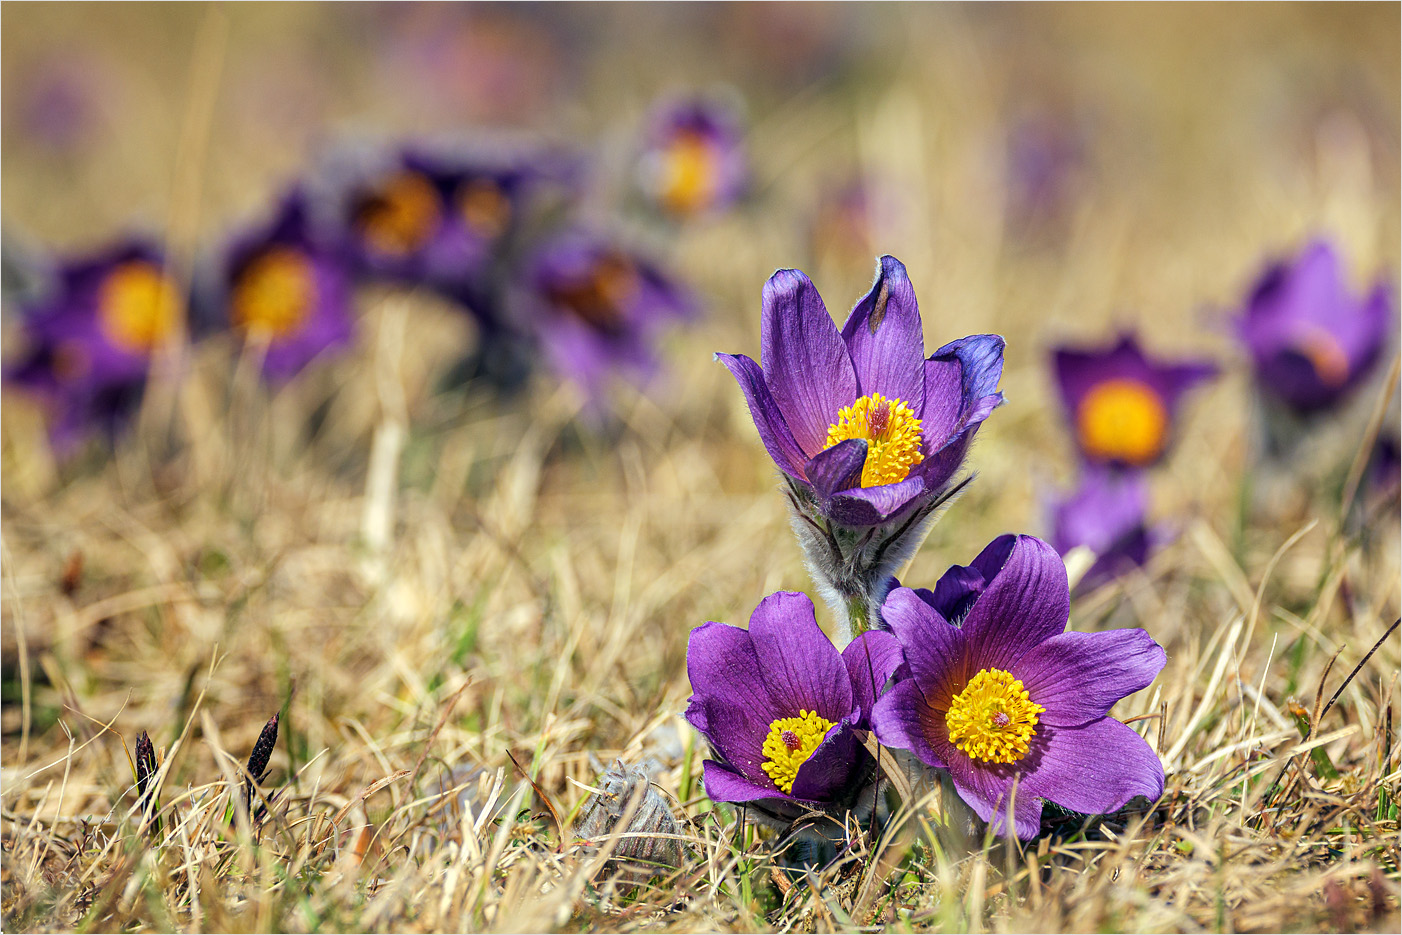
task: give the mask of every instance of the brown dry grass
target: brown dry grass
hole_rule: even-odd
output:
[[[6,929],[336,931],[837,930],[1397,930],[1399,760],[1396,732],[1398,641],[1395,635],[1326,704],[1399,612],[1397,503],[1370,503],[1368,535],[1347,534],[1339,517],[1344,477],[1368,439],[1381,381],[1324,431],[1288,476],[1266,477],[1252,463],[1246,381],[1236,372],[1192,400],[1176,453],[1155,478],[1155,510],[1179,535],[1145,572],[1078,601],[1073,627],[1143,626],[1168,649],[1170,663],[1152,687],[1117,706],[1163,755],[1169,782],[1154,809],[1091,821],[1023,845],[978,841],[970,854],[941,849],[922,809],[887,841],[856,841],[851,860],[798,881],[776,872],[753,828],[704,800],[697,739],[683,720],[687,631],[708,619],[739,623],[767,592],[807,586],[773,478],[737,393],[712,350],[756,352],[758,288],[778,265],[810,270],[835,312],[858,295],[870,270],[840,256],[808,260],[800,225],[835,153],[901,182],[909,208],[873,245],[909,265],[925,313],[928,346],[982,330],[1008,335],[1007,402],[982,431],[969,465],[980,473],[902,577],[925,584],[1005,530],[1042,532],[1041,488],[1070,477],[1071,458],[1042,364],[1046,346],[1060,337],[1095,338],[1114,321],[1137,321],[1152,343],[1171,351],[1233,352],[1202,308],[1230,305],[1265,254],[1331,231],[1344,244],[1358,276],[1398,257],[1396,6],[1344,15],[1299,8],[1028,11],[1021,30],[969,9],[884,13],[893,63],[850,85],[806,91],[756,115],[755,145],[765,205],[683,234],[674,254],[710,297],[711,315],[671,343],[667,383],[648,393],[623,393],[621,428],[590,434],[569,391],[542,380],[525,400],[434,392],[434,377],[471,336],[461,319],[421,294],[366,293],[361,349],[274,394],[226,346],[203,346],[164,410],[159,392],[114,458],[58,469],[32,412],[6,400],[4,486],[2,898]],[[1102,185],[1084,197],[1058,243],[1013,250],[989,154],[1029,71],[1037,80],[1100,90]],[[597,770],[616,756],[657,766],[656,782],[685,817],[685,867],[639,891],[594,881],[602,855],[576,847],[524,774],[567,825]],[[238,150],[220,109],[195,99],[170,133],[177,189],[203,191],[205,214],[239,203],[221,174],[242,157],[241,179],[277,172]],[[55,232],[81,227],[84,205],[6,145],[4,192],[12,218]],[[242,764],[268,716],[283,710],[264,819],[253,821],[241,804]],[[234,27],[175,21],[237,63],[269,12],[224,11]],[[143,820],[134,793],[134,738],[150,731],[161,761],[158,820]],[[1380,81],[1390,116],[1374,127],[1314,112]],[[161,35],[151,10],[119,15],[127,31]],[[43,15],[6,8],[6,44]],[[178,236],[202,223],[199,212],[170,211]],[[200,139],[201,106],[213,108],[213,147]],[[1243,476],[1254,476],[1255,504],[1243,510]],[[1302,744],[1290,704],[1312,720]],[[1035,44],[1044,31],[1060,43],[1055,55]]]

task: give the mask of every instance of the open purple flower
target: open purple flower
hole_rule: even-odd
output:
[[[686,662],[693,691],[686,714],[688,721],[708,739],[715,758],[704,762],[704,782],[707,793],[714,801],[753,804],[763,815],[790,822],[814,808],[840,819],[844,812],[858,809],[875,764],[853,732],[866,724],[876,697],[901,661],[899,644],[889,633],[869,632],[839,653],[816,623],[812,601],[799,592],[778,592],[765,598],[753,613],[748,630],[712,622],[691,631]]]
[[[1057,348],[1053,353],[1054,372],[1076,441],[1084,458],[1091,462],[1141,468],[1158,461],[1167,450],[1179,399],[1192,387],[1218,373],[1215,363],[1201,360],[1170,361],[1148,358],[1140,349],[1132,333],[1125,332],[1114,346],[1103,349]]]
[[[892,256],[881,257],[875,285],[857,304],[839,333],[812,282],[799,270],[779,270],[765,285],[762,302],[761,363],[743,355],[716,354],[740,383],[760,437],[774,462],[825,517],[847,527],[871,527],[903,517],[946,490],[980,424],[1004,398],[996,389],[1002,370],[1003,338],[980,334],[949,343],[925,359],[919,306],[903,265]]]
[[[289,379],[319,354],[350,343],[354,327],[349,269],[339,251],[316,240],[310,231],[306,196],[299,188],[286,195],[270,224],[237,237],[227,249],[219,271],[217,287],[218,317],[248,341],[267,342],[263,369],[271,379]]]
[[[669,101],[653,115],[639,164],[640,183],[646,195],[665,212],[681,217],[689,217],[725,208],[741,197],[748,182],[748,164],[739,122],[732,110],[718,102],[701,98]]]
[[[318,222],[341,232],[345,254],[363,270],[385,278],[450,289],[481,275],[496,256],[504,238],[519,222],[524,200],[545,170],[525,158],[480,156],[407,147],[399,151],[368,153],[346,150],[327,166],[321,183],[331,191],[322,193]]]
[[[1254,286],[1238,324],[1239,334],[1254,359],[1257,381],[1263,391],[1297,413],[1306,414],[1330,408],[1342,401],[1362,382],[1379,359],[1391,327],[1393,298],[1387,283],[1381,280],[1364,298],[1351,295],[1343,279],[1339,257],[1331,245],[1323,240],[1312,243],[1292,262],[1272,263]]]
[[[1076,490],[1051,504],[1051,544],[1063,556],[1077,546],[1086,546],[1097,558],[1077,584],[1078,590],[1090,590],[1116,577],[1132,567],[1143,566],[1161,537],[1147,525],[1148,485],[1144,473],[1091,466],[1086,469]]]
[[[643,379],[654,373],[657,363],[654,343],[660,331],[671,322],[690,317],[697,306],[692,295],[661,268],[612,239],[584,230],[570,230],[540,245],[526,266],[524,289],[515,299],[555,371],[580,385],[592,401],[603,398],[610,375],[624,372]]]
[[[1069,619],[1069,597],[1065,567],[1051,546],[1033,537],[1008,535],[995,540],[968,567],[951,567],[934,591],[895,589],[887,597],[883,617],[901,643],[909,673],[877,702],[872,715],[873,730],[883,745],[908,750],[929,766],[946,769],[962,800],[1000,832],[1026,839],[1038,835],[1043,799],[1085,814],[1112,813],[1140,794],[1154,800],[1163,793],[1164,772],[1157,755],[1135,731],[1106,715],[1116,701],[1149,685],[1165,663],[1165,651],[1141,629],[1097,633],[1063,632]]]
[[[93,255],[62,263],[38,295],[22,304],[21,340],[27,346],[17,365],[6,372],[6,381],[38,395],[52,411],[51,431],[56,445],[67,448],[90,426],[116,431],[132,413],[140,399],[153,352],[173,340],[183,329],[186,310],[182,295],[165,270],[161,250],[145,240],[125,240]]]

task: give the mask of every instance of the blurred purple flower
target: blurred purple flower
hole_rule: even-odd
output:
[[[51,432],[57,447],[69,448],[90,426],[116,432],[139,402],[153,351],[176,338],[184,328],[185,301],[165,271],[161,250],[147,241],[132,238],[86,257],[60,264],[43,295],[23,305],[21,321],[22,340],[28,348],[17,367],[6,373],[7,382],[38,394],[52,411]]]
[[[1074,116],[1065,109],[1026,110],[1010,123],[1006,145],[1006,182],[1008,190],[1007,207],[1014,234],[1026,234],[1063,219],[1074,198],[1086,157],[1084,141]]]
[[[704,783],[708,795],[716,801],[754,804],[768,817],[791,822],[813,808],[840,819],[847,810],[861,810],[875,764],[853,732],[865,727],[876,698],[901,661],[900,647],[893,635],[872,631],[839,652],[817,625],[812,602],[800,592],[778,592],[763,599],[752,615],[748,630],[712,622],[691,631],[686,662],[693,691],[686,714],[687,720],[708,739],[715,758],[704,762]]]
[[[579,384],[595,403],[603,397],[609,376],[622,371],[646,379],[658,366],[653,344],[660,330],[670,322],[691,317],[697,304],[688,290],[659,267],[604,235],[577,229],[559,234],[539,246],[528,262],[523,293],[515,299],[555,371]]]
[[[881,258],[876,281],[867,296],[858,302],[839,333],[813,284],[801,271],[781,269],[765,285],[762,301],[761,364],[743,355],[716,354],[740,383],[760,437],[772,459],[826,518],[846,527],[869,527],[895,520],[934,500],[946,489],[979,425],[1004,398],[996,389],[1002,370],[1003,338],[982,334],[954,341],[924,359],[922,326],[917,301],[903,264],[888,256]]]
[[[482,276],[518,222],[526,194],[554,168],[525,158],[489,158],[466,154],[406,148],[396,152],[367,154],[347,151],[328,167],[321,185],[332,190],[318,197],[317,222],[341,231],[346,255],[363,271],[386,278],[454,291]]]
[[[1125,332],[1111,348],[1087,350],[1060,347],[1053,351],[1053,369],[1077,445],[1086,461],[1140,468],[1157,462],[1166,454],[1180,397],[1192,387],[1216,375],[1216,364],[1203,360],[1170,361],[1145,357],[1132,333]]]
[[[738,117],[731,108],[717,101],[700,98],[689,98],[665,103],[652,117],[639,164],[640,183],[646,195],[664,211],[679,217],[689,217],[724,209],[740,198],[748,182],[748,162]]]
[[[1338,254],[1326,240],[1311,243],[1294,261],[1275,262],[1261,276],[1246,301],[1243,317],[1238,322],[1239,335],[1254,359],[1257,382],[1263,391],[1296,413],[1306,414],[1331,408],[1342,402],[1366,377],[1378,360],[1392,328],[1393,298],[1387,283],[1380,280],[1366,297],[1353,297],[1344,283]]]
[[[1161,536],[1147,526],[1148,486],[1146,476],[1138,470],[1124,471],[1089,465],[1083,474],[1079,487],[1066,497],[1051,503],[1051,544],[1063,556],[1078,546],[1085,546],[1097,557],[1076,586],[1078,591],[1092,589],[1118,576],[1131,567],[1143,566]]]
[[[219,318],[247,341],[266,342],[264,373],[273,380],[289,379],[321,353],[350,344],[354,329],[350,273],[342,252],[315,240],[310,229],[306,194],[298,187],[284,197],[270,223],[236,237],[227,248],[220,267],[218,287]]]
[[[1030,536],[1008,536],[997,538],[968,567],[951,567],[934,591],[899,588],[889,594],[882,614],[901,644],[909,673],[877,701],[871,718],[875,734],[883,745],[908,750],[929,766],[946,769],[961,798],[998,832],[1028,839],[1039,834],[1043,798],[1080,813],[1101,814],[1118,810],[1139,794],[1156,800],[1163,792],[1164,772],[1157,755],[1135,731],[1106,715],[1115,702],[1149,685],[1165,663],[1165,651],[1140,628],[1096,633],[1067,632],[1069,597],[1065,567],[1051,546]]]
[[[16,133],[22,140],[34,141],[55,151],[72,151],[92,141],[98,134],[105,111],[113,105],[112,98],[119,77],[97,57],[68,48],[64,54],[52,54],[10,79],[14,86],[13,114],[17,117]]]

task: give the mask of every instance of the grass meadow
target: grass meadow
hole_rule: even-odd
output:
[[[135,226],[157,232],[181,271],[339,136],[507,132],[588,148],[604,168],[585,210],[630,225],[626,172],[631,137],[659,92],[722,83],[743,102],[753,187],[739,206],[671,231],[632,226],[701,297],[701,315],[666,332],[656,380],[613,387],[608,420],[592,419],[578,390],[543,366],[516,396],[443,377],[478,337],[471,318],[425,289],[379,284],[358,289],[356,344],[274,387],[261,380],[257,356],[226,333],[189,346],[177,367],[157,365],[129,431],[60,459],[38,406],[7,386],[3,414],[1,910],[7,931],[1396,931],[1399,923],[1399,521],[1396,488],[1378,494],[1365,469],[1376,438],[1398,432],[1396,339],[1350,404],[1314,425],[1289,460],[1263,461],[1251,371],[1231,325],[1263,264],[1322,234],[1340,247],[1353,289],[1399,269],[1399,21],[1397,4],[584,6],[4,5],[4,230],[55,252],[78,251]],[[763,831],[701,788],[705,741],[685,722],[687,634],[706,620],[740,624],[770,591],[811,590],[771,463],[717,350],[759,356],[759,290],[776,267],[805,269],[839,320],[869,286],[876,255],[900,257],[921,301],[927,350],[974,332],[1006,336],[1005,404],[987,419],[964,465],[976,477],[943,514],[900,579],[925,588],[1004,531],[1048,535],[1046,497],[1074,481],[1077,459],[1048,365],[1051,346],[1102,343],[1129,327],[1157,354],[1215,358],[1223,373],[1185,400],[1168,458],[1151,472],[1151,517],[1166,533],[1147,565],[1074,599],[1071,628],[1144,627],[1169,653],[1158,680],[1113,709],[1156,748],[1167,774],[1163,799],[1107,817],[1056,819],[1032,842],[942,839],[937,801],[908,802],[881,836],[858,835],[837,863],[798,874],[781,868]],[[619,840],[583,844],[572,826],[615,757],[644,768],[678,820],[681,866],[638,886],[606,862]],[[25,91],[45,68],[81,60],[98,67],[92,125],[62,149],[27,132]],[[1008,181],[1007,128],[1028,113],[1073,129],[1074,153],[1049,200],[1022,206]],[[866,226],[825,232],[819,208],[851,176],[882,192]],[[249,801],[243,764],[272,714],[281,728],[267,777]],[[134,744],[147,731],[157,757],[153,808],[138,803]]]

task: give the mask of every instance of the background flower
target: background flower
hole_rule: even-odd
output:
[[[666,100],[652,116],[638,167],[639,182],[645,194],[663,211],[683,218],[719,210],[731,205],[744,193],[749,177],[748,165],[739,118],[732,107],[720,101],[700,97]]]
[[[1086,546],[1096,558],[1077,584],[1077,591],[1092,589],[1134,567],[1143,566],[1161,536],[1147,526],[1148,479],[1142,472],[1117,470],[1091,466],[1084,471],[1076,490],[1049,503],[1052,546],[1063,556],[1078,546]]]
[[[1258,386],[1267,394],[1301,415],[1334,407],[1347,398],[1371,370],[1379,358],[1391,327],[1393,298],[1387,283],[1381,279],[1365,297],[1352,296],[1344,283],[1338,255],[1330,243],[1322,240],[1309,244],[1295,260],[1273,263],[1260,278],[1246,300],[1243,317],[1238,322],[1239,335],[1253,359]]]
[[[1164,650],[1141,629],[1097,633],[1065,632],[1070,607],[1065,567],[1049,544],[1028,536],[1003,536],[991,543],[968,567],[951,569],[934,592],[897,588],[888,596],[883,617],[901,643],[910,673],[877,702],[871,719],[882,744],[911,751],[926,764],[947,769],[962,799],[1000,832],[1028,839],[1039,833],[1042,798],[1082,813],[1099,814],[1117,810],[1138,794],[1155,800],[1163,793],[1163,769],[1156,754],[1137,733],[1106,715],[1116,701],[1149,685],[1165,663]],[[968,608],[957,626],[943,614],[960,610]]]
[[[1211,362],[1199,360],[1170,361],[1148,358],[1141,350],[1133,334],[1126,331],[1114,345],[1103,350],[1060,347],[1052,350],[1053,371],[1077,446],[1085,459],[1091,462],[1141,467],[1160,461],[1168,449],[1179,400],[1191,388],[1217,374],[1217,366]]]

